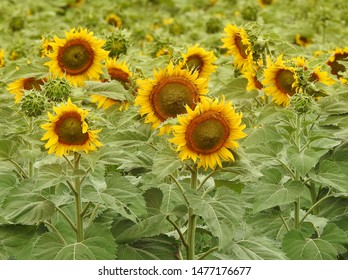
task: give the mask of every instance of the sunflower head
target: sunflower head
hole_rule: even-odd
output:
[[[262,8],[263,8],[270,5],[276,1],[273,0],[258,0],[258,2]]]
[[[169,118],[175,118],[177,115],[186,113],[185,105],[193,109],[200,100],[207,92],[207,79],[199,78],[197,72],[191,72],[185,69],[183,69],[178,65],[174,67],[171,61],[170,64],[164,69],[158,71],[154,70],[154,79],[136,80],[139,87],[138,94],[135,100],[135,105],[140,105],[140,115],[146,115],[145,122],[152,124],[153,129],[157,128],[160,124]]]
[[[112,25],[117,28],[121,28],[122,24],[122,20],[121,17],[116,14],[112,13],[113,14],[109,14],[106,18],[106,22],[111,25]]]
[[[306,47],[313,43],[311,37],[298,34],[296,34],[294,40],[294,42],[296,45]]]
[[[187,106],[187,114],[178,116],[179,125],[173,126],[174,138],[168,140],[172,143],[176,144],[179,157],[183,160],[191,159],[195,162],[198,162],[198,167],[202,167],[206,170],[208,168],[215,169],[216,165],[222,166],[221,160],[230,161],[234,161],[234,156],[230,150],[237,149],[239,145],[235,140],[243,138],[247,135],[242,131],[246,126],[241,124],[242,120],[242,115],[235,112],[231,102],[226,102],[223,97],[221,102],[217,99],[213,100],[205,99],[196,106],[194,110]]]
[[[74,105],[69,98],[67,103],[63,104],[59,107],[53,107],[55,115],[48,113],[49,123],[44,124],[40,127],[47,131],[40,140],[48,140],[45,146],[49,154],[55,153],[59,157],[67,154],[71,151],[76,152],[86,152],[93,151],[102,145],[98,140],[97,134],[101,131],[99,130],[90,130],[85,119],[87,118],[88,112]]]
[[[114,32],[107,36],[105,45],[105,49],[110,52],[109,53],[109,57],[113,58],[117,58],[118,57],[122,54],[126,54],[130,45],[129,36],[129,35],[126,31],[122,30],[120,31],[118,30]]]
[[[106,67],[108,74],[111,80],[115,80],[122,84],[125,89],[129,89],[130,84],[130,80],[132,76],[132,71],[131,73],[126,62],[120,62],[115,59],[117,58],[110,58],[106,60],[105,68]],[[103,96],[95,94],[91,95],[92,101],[97,104],[98,108],[106,109],[110,107],[115,104],[118,106],[120,111],[127,110],[130,105],[128,101],[123,101],[106,97],[107,96]]]
[[[43,114],[45,110],[46,99],[45,98],[42,94],[42,93],[36,90],[32,89],[33,90],[26,91],[21,101],[21,110],[29,117],[37,117]]]
[[[43,85],[42,90],[45,96],[50,100],[58,102],[67,101],[68,97],[70,96],[72,92],[72,88],[71,86],[65,78],[51,78]]]
[[[0,49],[0,68],[4,67],[5,63],[5,54],[4,49]]]
[[[192,47],[189,47],[187,52],[184,54],[182,54],[183,61],[180,64],[182,68],[186,68],[190,71],[196,71],[198,72],[198,76],[204,78],[208,79],[213,72],[214,72],[216,67],[217,67],[214,63],[217,59],[212,51],[206,51],[204,48],[200,47],[197,44]]]
[[[344,47],[346,48],[336,48],[335,51],[333,51],[332,55],[327,63],[331,68],[331,73],[339,78],[342,78],[342,74],[341,73],[346,71],[346,68],[340,61],[346,62],[348,59],[348,47]]]
[[[240,69],[248,68],[252,65],[253,57],[252,46],[248,38],[248,35],[245,29],[237,27],[236,25],[229,24],[224,29],[225,33],[225,37],[221,39],[223,43],[224,43],[222,47],[227,49],[227,53],[234,56],[234,65]]]
[[[53,50],[52,44],[53,40],[52,38],[46,38],[43,36],[42,36],[41,53],[41,57],[43,58],[48,56],[48,54],[50,54]]]
[[[298,77],[296,73],[296,68],[291,66],[287,66],[283,60],[282,55],[277,58],[276,63],[274,63],[268,59],[268,64],[264,72],[264,79],[261,81],[264,87],[264,91],[266,95],[271,95],[274,102],[279,105],[288,106],[290,102],[290,97],[296,94],[300,89],[298,82]]]
[[[54,42],[51,43],[53,51],[47,55],[52,60],[44,64],[49,66],[50,72],[56,77],[65,77],[73,86],[82,86],[86,80],[99,80],[100,75],[102,72],[102,66],[101,61],[106,59],[109,53],[102,48],[105,43],[105,41],[95,38],[92,32],[85,29],[73,29],[66,33],[66,38],[62,39],[54,35]]]
[[[19,103],[23,97],[24,91],[28,90],[32,90],[32,89],[40,91],[41,90],[41,86],[46,82],[46,79],[40,78],[38,79],[34,77],[30,77],[28,78],[21,78],[13,82],[8,84],[7,88],[8,92],[14,95],[15,99],[15,103]]]

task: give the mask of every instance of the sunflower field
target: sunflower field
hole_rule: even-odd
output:
[[[348,2],[340,0],[116,0],[31,0],[25,1],[1,0],[0,8],[0,260],[315,260],[343,260],[348,258]]]

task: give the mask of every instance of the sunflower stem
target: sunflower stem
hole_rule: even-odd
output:
[[[62,245],[66,246],[67,244],[65,240],[59,231],[54,225],[47,221],[43,221],[44,224],[52,229],[54,233],[55,232],[57,234],[58,238],[62,244]]]
[[[22,175],[20,176],[26,178],[24,179],[28,178],[28,175],[24,170],[17,162],[10,158],[8,159],[11,164],[16,167],[19,173],[20,174]]]
[[[166,218],[173,226],[178,233],[182,243],[186,249],[187,250],[188,250],[188,246],[189,246],[181,230],[177,224],[173,221],[171,220],[169,216],[166,217]]]
[[[82,242],[84,239],[84,233],[83,222],[82,211],[81,190],[81,183],[80,179],[77,175],[74,180],[74,187],[75,191],[74,195],[75,201],[75,206],[76,226],[76,236],[77,242]],[[74,154],[74,171],[78,170],[80,161],[81,155],[76,152]]]
[[[187,253],[187,259],[190,260],[194,260],[195,258],[195,238],[196,226],[197,218],[196,214],[194,214],[193,208],[189,206],[188,213],[188,219],[187,240],[188,244]],[[194,192],[197,188],[197,178],[198,172],[197,167],[198,166],[194,165],[191,172],[191,188]]]
[[[300,221],[299,217],[300,209],[300,198],[298,197],[294,203],[294,226],[296,230],[299,230],[300,226]]]
[[[34,173],[34,163],[29,158],[28,173],[28,177],[31,178],[33,177]],[[29,119],[28,127],[30,128],[28,130],[30,135],[31,134],[33,133],[33,119],[31,116]],[[33,148],[33,146],[31,142],[29,144],[29,149],[32,150]]]
[[[306,218],[313,210],[317,208],[319,204],[320,204],[328,198],[333,197],[333,195],[328,195],[324,197],[319,200],[308,209],[308,210],[299,222],[299,226],[300,225],[304,222]]]

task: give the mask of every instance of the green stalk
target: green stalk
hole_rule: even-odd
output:
[[[316,190],[314,184],[310,184],[309,189],[311,197],[312,203],[312,205],[315,205],[317,201],[317,195]],[[316,207],[314,207],[312,212],[313,212],[314,215],[318,215],[319,213],[318,208]]]
[[[83,219],[82,215],[82,211],[81,190],[81,184],[80,179],[77,175],[74,180],[74,187],[75,191],[74,195],[75,201],[75,205],[76,225],[76,236],[77,242],[82,242],[84,239]],[[80,156],[81,155],[75,152],[74,155],[74,171],[78,170],[79,168]]]
[[[299,217],[300,209],[300,198],[298,197],[294,203],[294,225],[295,229],[297,229],[298,230],[300,226],[300,221]]]
[[[197,217],[193,212],[193,208],[189,206],[188,213],[188,219],[187,240],[188,245],[187,250],[187,259],[190,260],[194,260],[195,258],[195,237],[196,227]],[[196,191],[197,187],[197,168],[195,165],[192,169],[191,174],[191,189]]]
[[[32,178],[34,174],[34,163],[30,160],[29,159],[28,174],[29,178]],[[31,116],[29,119],[29,134],[32,134],[33,132],[33,119]],[[31,142],[30,141],[29,146],[30,150],[32,150],[33,146]]]

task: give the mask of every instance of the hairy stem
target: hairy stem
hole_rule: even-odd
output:
[[[197,218],[196,214],[194,214],[193,208],[189,206],[188,213],[188,219],[187,240],[188,244],[187,253],[187,259],[190,260],[194,260],[195,258],[195,238],[196,226]],[[191,175],[191,189],[196,191],[197,187],[197,175],[198,171],[196,165],[192,168]]]

